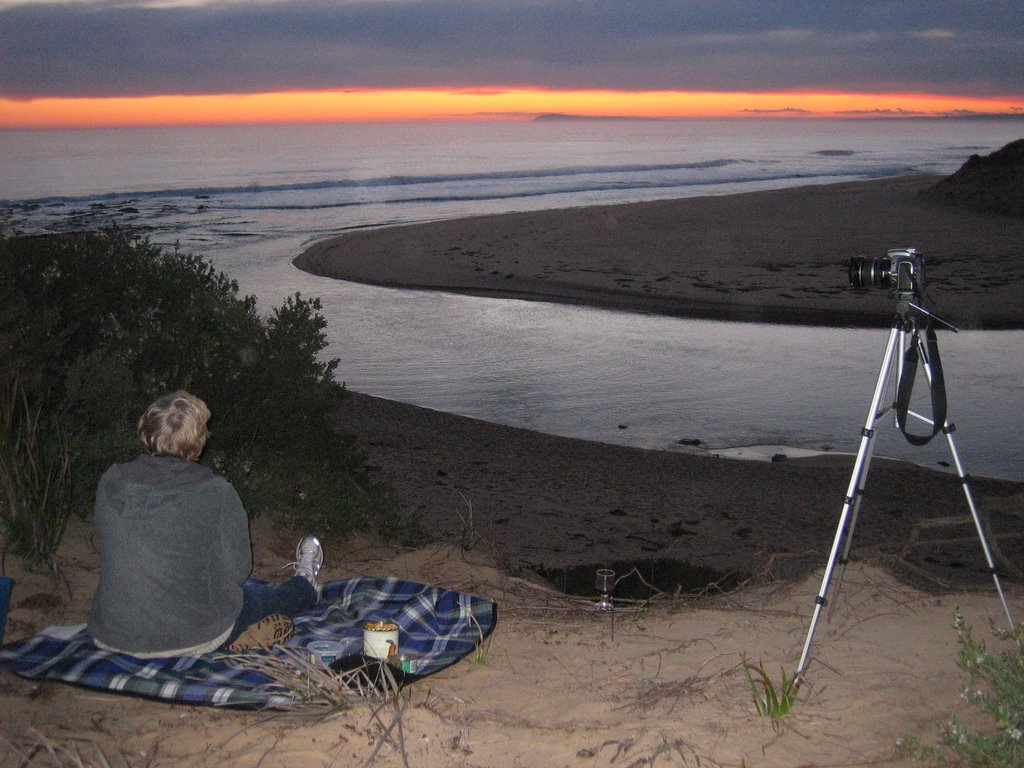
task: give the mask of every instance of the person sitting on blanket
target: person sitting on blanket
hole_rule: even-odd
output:
[[[156,400],[141,417],[136,428],[146,453],[127,463],[112,465],[99,480],[95,501],[95,523],[101,550],[99,583],[93,599],[87,629],[99,647],[144,658],[191,655],[222,649],[237,651],[254,647],[267,647],[287,639],[292,633],[291,616],[319,602],[317,578],[323,562],[323,549],[315,536],[305,536],[297,546],[293,577],[281,584],[251,581],[252,555],[247,514],[232,484],[196,462],[206,445],[210,412],[204,401],[181,389]]]

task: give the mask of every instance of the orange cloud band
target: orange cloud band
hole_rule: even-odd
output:
[[[663,117],[802,116],[829,117],[939,115],[965,113],[1024,114],[1024,96],[981,98],[909,94],[814,93],[800,92],[762,93],[567,91],[497,87],[468,90],[372,90],[120,98],[47,98],[19,101],[0,98],[0,128],[65,128],[265,123],[350,122],[457,119],[525,119],[540,113],[563,113],[587,116]]]

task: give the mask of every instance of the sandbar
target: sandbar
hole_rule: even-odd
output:
[[[901,176],[829,185],[814,185],[769,191],[612,205],[500,214],[353,231],[315,243],[293,261],[300,268],[318,275],[378,285],[563,302],[687,317],[842,326],[883,326],[891,324],[896,303],[886,287],[852,289],[846,268],[851,257],[881,258],[892,248],[915,248],[923,259],[926,289],[923,297],[930,311],[964,329],[1024,328],[1024,219],[973,211],[922,196],[938,176]]]

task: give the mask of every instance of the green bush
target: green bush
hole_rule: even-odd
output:
[[[0,532],[4,539],[3,556],[10,550],[34,564],[43,564],[54,570],[53,555],[64,533],[69,516],[67,487],[70,469],[70,458],[67,442],[58,427],[49,431],[41,419],[39,409],[33,410],[18,382],[14,380],[0,389]]]
[[[997,638],[1010,644],[1007,649],[997,654],[989,653],[985,643],[974,638],[970,627],[957,609],[954,624],[960,647],[958,666],[969,674],[969,681],[962,691],[962,698],[971,705],[982,708],[990,719],[991,727],[985,730],[970,731],[959,722],[954,713],[941,728],[942,746],[938,748],[924,746],[915,738],[905,740],[901,745],[904,752],[925,761],[948,766],[965,766],[971,768],[1018,768],[1024,764],[1024,627],[1018,626],[1013,630],[991,629]]]
[[[60,425],[73,470],[69,496],[74,511],[87,514],[98,477],[111,462],[126,460],[140,451],[133,431],[138,416],[156,397],[182,387],[205,399],[212,412],[212,436],[203,459],[234,482],[250,514],[270,513],[323,534],[416,528],[400,518],[389,490],[369,480],[364,457],[353,438],[337,435],[331,428],[330,412],[345,394],[333,377],[338,361],[320,359],[327,342],[320,301],[295,294],[264,317],[257,314],[255,298],[238,295],[238,286],[203,259],[175,248],[169,252],[115,228],[104,232],[0,239],[0,369],[7,385],[17,380],[42,434]]]

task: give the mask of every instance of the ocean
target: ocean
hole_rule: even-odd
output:
[[[973,154],[986,154],[1023,135],[1024,120],[830,120],[752,120],[488,122],[258,126],[0,132],[0,225],[7,234],[64,231],[116,222],[136,229],[158,244],[202,253],[268,309],[295,291],[322,297],[333,356],[340,358],[339,376],[354,390],[540,431],[651,448],[705,452],[779,444],[814,450],[855,451],[885,341],[877,332],[702,322],[549,304],[386,289],[315,278],[291,267],[291,259],[315,241],[356,229],[493,213],[731,193],[918,173],[949,174]],[[1024,421],[1018,411],[1022,332],[988,332],[943,336],[943,356],[961,456],[972,474],[1024,478]],[[878,452],[936,467],[949,456],[893,440],[879,441]],[[678,441],[696,439],[700,447],[681,446]],[[836,350],[823,361],[820,349]]]

